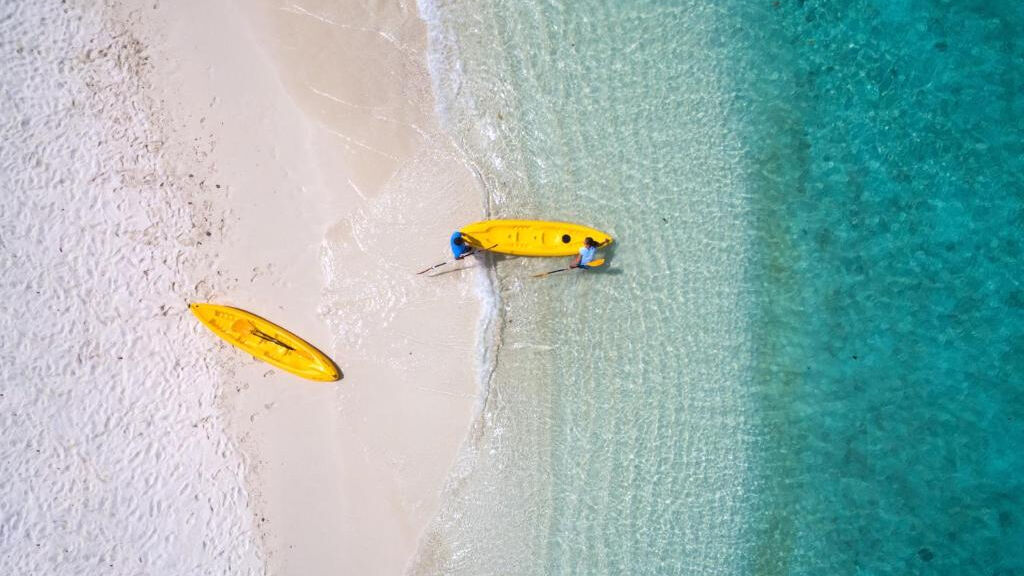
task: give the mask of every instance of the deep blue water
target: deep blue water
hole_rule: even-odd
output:
[[[426,3],[439,111],[486,184],[491,216],[574,220],[607,229],[617,237],[610,272],[525,279],[552,264],[511,258],[495,262],[504,327],[484,410],[418,563],[420,573],[502,574],[1024,574],[1024,155],[1022,144],[1024,4],[1016,2],[856,1],[579,2],[495,1]]]
[[[762,50],[740,88],[758,110],[744,134],[761,144],[748,152],[762,172],[755,199],[758,265],[750,278],[758,292],[756,383],[778,440],[764,454],[773,512],[761,519],[766,546],[761,561],[768,571],[793,574],[1023,573],[1024,559],[1024,271],[1024,96],[1024,13],[1019,2],[783,2],[751,16],[767,21],[750,40]]]

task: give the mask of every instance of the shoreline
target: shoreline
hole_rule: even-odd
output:
[[[205,203],[211,220],[224,222],[209,246],[217,265],[196,272],[197,291],[210,301],[242,307],[291,329],[331,355],[346,376],[334,384],[308,383],[258,362],[200,333],[224,378],[221,399],[230,431],[245,459],[253,513],[269,573],[402,573],[439,507],[441,494],[479,402],[476,366],[466,356],[479,356],[477,330],[484,324],[479,290],[485,289],[486,270],[446,271],[434,278],[416,277],[415,270],[445,258],[449,230],[480,217],[483,210],[474,176],[437,120],[427,67],[425,25],[414,6],[369,13],[325,2],[286,7],[221,2],[128,7],[124,11],[148,46],[154,69],[154,89],[179,146],[209,166]]]
[[[1018,278],[1024,201],[1004,192],[1019,185],[1018,46],[1024,15],[1010,3],[975,6],[598,3],[287,0],[88,0],[42,3],[0,3],[1,150],[0,258],[8,300],[0,406],[0,574],[545,574],[660,574],[1015,571],[1024,561],[1007,543],[1021,540],[1022,400],[1012,377],[1024,371],[1024,297]],[[528,280],[554,261],[487,254],[419,277],[414,272],[443,259],[450,230],[471,219],[539,217],[592,224],[616,237],[602,269]],[[209,333],[188,310],[190,301],[241,306],[294,331],[337,361],[346,378],[335,383],[307,382],[256,360]]]

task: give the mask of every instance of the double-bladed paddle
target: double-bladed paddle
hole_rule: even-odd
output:
[[[479,252],[484,252],[492,249],[498,246],[498,244],[495,244],[490,247],[476,250],[466,254],[460,258],[458,258],[440,263],[427,268],[417,273],[417,275],[423,274],[429,271],[442,266],[459,260]]]
[[[538,274],[531,276],[534,278],[538,278],[545,277],[552,274],[573,269],[581,268],[582,269],[591,268],[595,268],[599,267],[603,265],[605,261],[604,259],[596,259],[585,265],[587,268],[579,267],[569,267],[555,270],[548,272]]]

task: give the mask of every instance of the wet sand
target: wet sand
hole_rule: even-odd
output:
[[[125,3],[120,7],[150,56],[152,91],[161,105],[159,116],[171,134],[164,157],[206,178],[203,201],[208,218],[224,225],[209,245],[214,266],[192,270],[198,298],[244,308],[279,323],[319,346],[340,364],[346,379],[332,384],[306,382],[262,364],[210,338],[201,339],[220,368],[223,409],[245,461],[253,515],[271,574],[399,574],[415,550],[419,536],[436,511],[440,491],[469,423],[476,392],[476,333],[481,311],[478,294],[488,283],[482,269],[469,269],[428,278],[413,273],[445,258],[449,231],[482,216],[482,200],[472,174],[437,123],[426,65],[424,26],[414,4],[368,9],[331,2],[219,2]]]

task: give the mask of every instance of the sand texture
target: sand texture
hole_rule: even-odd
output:
[[[218,409],[217,370],[207,336],[199,332],[184,302],[196,293],[188,271],[212,266],[203,244],[220,238],[220,224],[200,208],[201,189],[195,178],[169,169],[161,147],[169,134],[154,122],[146,92],[152,71],[143,42],[128,29],[104,20],[99,5],[64,6],[60,3],[5,2],[0,7],[0,123],[0,258],[3,311],[0,315],[0,480],[0,574],[260,574],[263,564],[244,481],[244,465]]]
[[[476,397],[476,335],[480,314],[478,295],[490,287],[480,262],[466,262],[435,277],[416,276],[413,272],[446,258],[447,236],[459,225],[482,217],[482,200],[475,179],[437,123],[426,64],[424,27],[413,4],[373,6],[327,2],[185,2],[128,12],[145,38],[153,38],[154,94],[163,101],[179,143],[203,142],[203,161],[221,188],[208,189],[213,214],[226,222],[214,268],[197,274],[212,300],[249,309],[302,335],[331,355],[346,375],[339,384],[303,382],[211,340],[206,345],[223,365],[225,412],[248,463],[248,479],[269,570],[274,574],[399,574],[415,550],[417,540],[437,509],[440,490],[467,429]]]
[[[71,5],[4,4],[0,21],[3,69],[0,232],[5,294],[2,395],[0,573],[113,574],[401,574],[438,505],[438,497],[476,404],[476,336],[489,280],[481,262],[467,261],[427,278],[413,272],[444,259],[449,231],[482,216],[482,199],[472,173],[437,123],[426,65],[424,28],[412,4],[336,7],[334,2],[125,1]],[[303,381],[243,354],[209,334],[187,311],[188,301],[209,301],[248,309],[294,331],[335,358],[346,379],[330,384]]]

